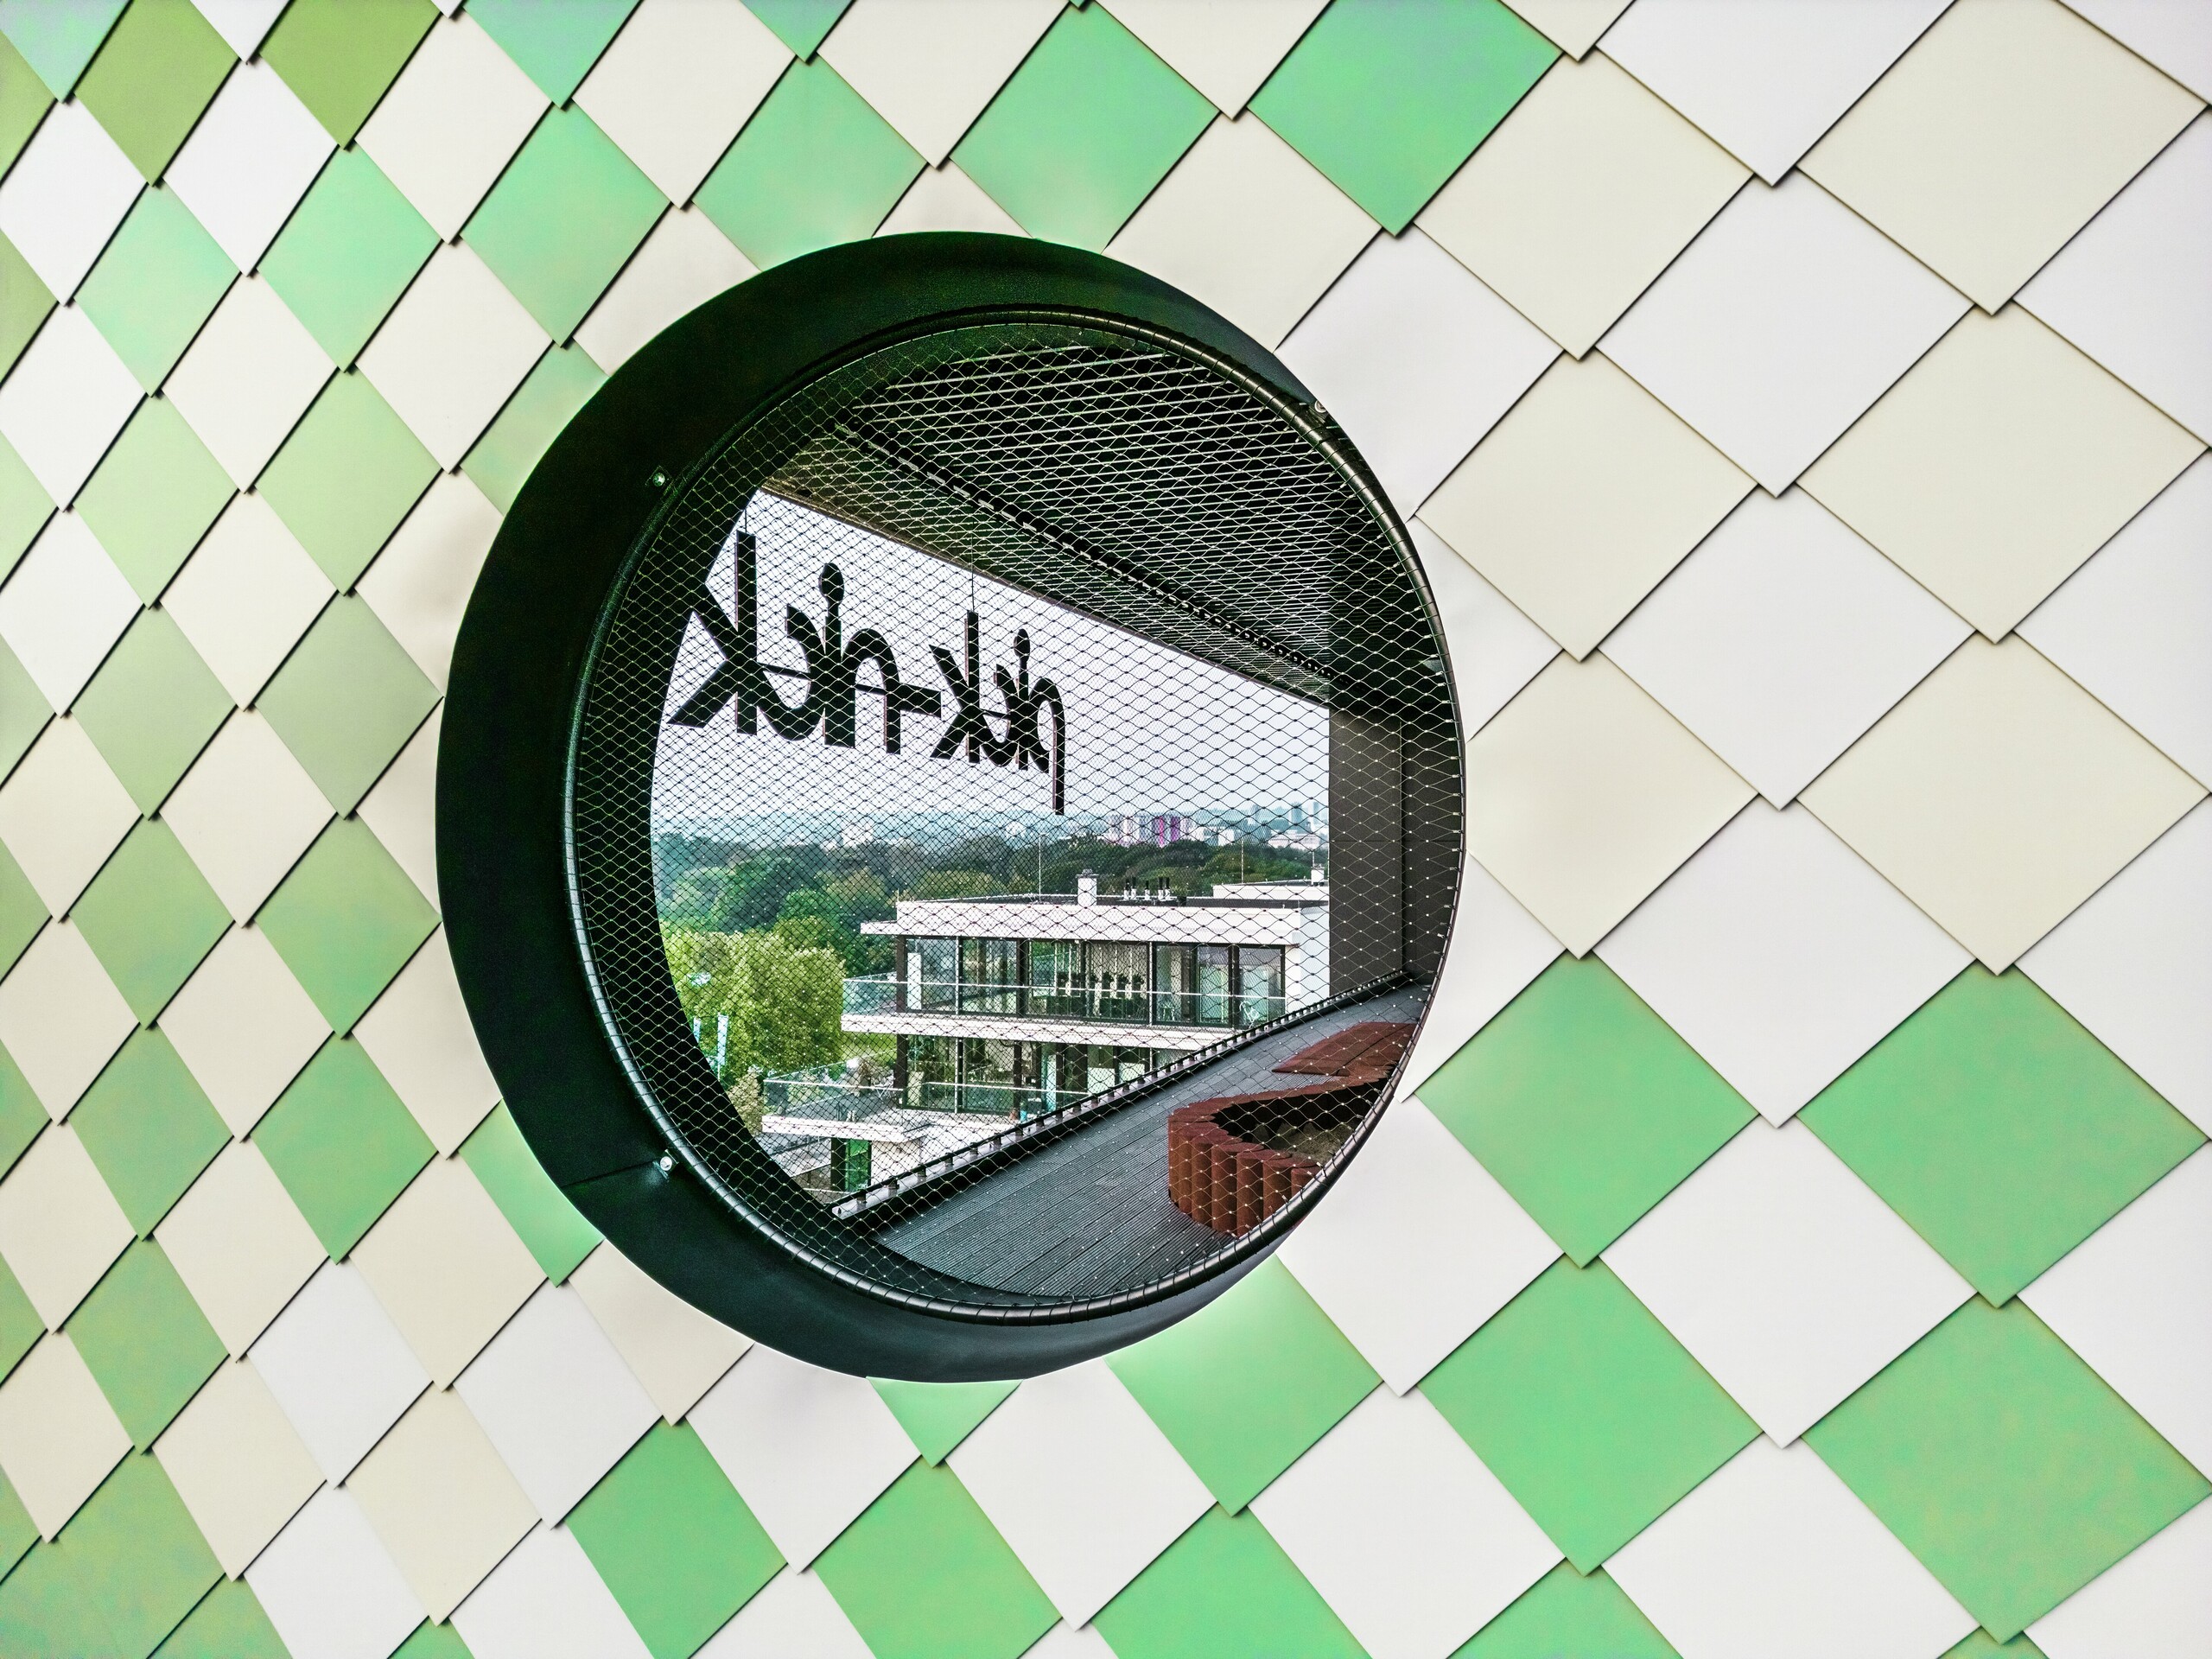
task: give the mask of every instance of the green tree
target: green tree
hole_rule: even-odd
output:
[[[843,963],[833,950],[806,947],[777,931],[741,934],[673,929],[664,937],[668,957],[685,1013],[702,1022],[702,1042],[711,1046],[719,1014],[731,1017],[725,1075],[754,1067],[777,1072],[836,1061],[841,1056]]]
[[[808,884],[809,873],[798,861],[780,853],[758,855],[730,868],[719,894],[713,918],[715,931],[741,932],[772,927],[790,893]]]
[[[925,899],[950,899],[994,895],[1002,892],[1001,884],[990,875],[976,871],[954,869],[930,871],[923,874],[917,885],[914,897]]]

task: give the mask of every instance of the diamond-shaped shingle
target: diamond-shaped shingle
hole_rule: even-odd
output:
[[[2009,1299],[2203,1142],[2201,1134],[2018,970],[1999,976],[1971,966],[1807,1107],[1802,1120],[1993,1303]]]
[[[1558,1262],[1427,1378],[1421,1389],[1578,1568],[1586,1573],[1758,1435],[1756,1426],[1604,1265],[1581,1268]]]
[[[1557,49],[1498,0],[1472,0],[1453,5],[1396,3],[1395,0],[1338,0],[1316,22],[1252,99],[1251,110],[1392,232],[1401,231],[1473,149],[1485,139],[1558,56]]]
[[[1999,1310],[1976,1297],[1808,1433],[1813,1450],[1995,1637],[2007,1639],[2211,1491],[2212,1487],[2021,1304]]]
[[[1567,958],[1555,962],[1421,1088],[1421,1099],[1576,1262],[1587,1263],[1735,1134],[1753,1116],[1743,1099],[1599,961]]]
[[[1205,99],[1161,61],[1103,8],[1065,10],[960,143],[955,156],[960,168],[1033,235],[1094,248],[1104,246],[1206,126],[1213,112]]]
[[[1804,474],[1803,488],[1991,639],[2001,638],[2202,452],[2202,444],[2017,306],[1993,317],[1973,311]]]
[[[2204,790],[2017,638],[1996,646],[1976,636],[1968,641],[1801,795],[1812,811],[1993,969],[2012,962],[2202,797]]]
[[[1951,7],[1803,159],[1803,170],[1987,309],[1993,312],[2199,111],[2199,100],[2055,0],[1966,0]]]

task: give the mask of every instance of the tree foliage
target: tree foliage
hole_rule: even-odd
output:
[[[834,950],[808,947],[774,930],[748,934],[671,928],[664,936],[670,964],[686,1014],[702,1022],[702,1039],[710,1042],[717,1015],[731,1017],[725,1076],[753,1068],[779,1072],[836,1061],[841,1057],[843,963]]]

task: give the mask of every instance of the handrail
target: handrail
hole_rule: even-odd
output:
[[[1007,1130],[861,1188],[829,1206],[831,1213],[841,1220],[861,1221],[893,1200],[928,1185],[974,1174],[1035,1142],[1053,1139],[1128,1105],[1263,1038],[1315,1017],[1376,996],[1410,982],[1411,976],[1402,970],[1292,1010],[1262,1024],[1247,1027],[1132,1080],[1011,1127]]]
[[[906,986],[907,1007],[900,1007],[902,983],[893,976],[852,977],[843,981],[843,1014],[864,1016],[892,1014],[966,1015],[1079,1020],[1084,1023],[1235,1028],[1263,1023],[1291,1011],[1288,996],[1250,995],[1236,991],[1163,991],[1098,986],[1068,987],[983,982],[921,981],[917,1001],[912,982]]]

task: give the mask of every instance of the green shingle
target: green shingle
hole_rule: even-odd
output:
[[[1420,1389],[1579,1570],[1590,1572],[1750,1441],[1758,1427],[1603,1263],[1583,1268],[1558,1261],[1429,1374]]]
[[[143,1238],[128,1249],[68,1319],[67,1330],[106,1398],[140,1450],[148,1448],[226,1358],[226,1349],[157,1242]]]
[[[1455,1652],[1452,1659],[1681,1659],[1679,1655],[1602,1569],[1585,1576],[1562,1561]]]
[[[231,917],[167,824],[158,818],[143,821],[129,834],[72,910],[72,919],[140,1022],[151,1022],[230,925]]]
[[[4,35],[0,35],[0,177],[12,167],[54,102],[53,95],[28,62]]]
[[[638,0],[471,0],[467,12],[549,98],[557,104],[566,103],[634,9]]]
[[[365,825],[348,817],[329,824],[269,899],[257,918],[264,932],[334,1031],[347,1033],[435,928],[437,916]]]
[[[0,1260],[0,1381],[4,1379],[45,1332],[44,1323],[4,1260]]]
[[[463,461],[462,469],[503,514],[508,511],[536,463],[575,414],[607,378],[582,349],[572,344],[544,353],[488,430]]]
[[[4,1577],[25,1555],[38,1539],[38,1529],[3,1472],[0,1472],[0,1577]]]
[[[551,1282],[563,1282],[601,1242],[601,1235],[566,1198],[537,1162],[503,1103],[494,1108],[462,1145],[459,1152]]]
[[[1198,1313],[1112,1357],[1108,1363],[1225,1510],[1237,1512],[1372,1391],[1379,1377],[1281,1262],[1270,1259]]]
[[[157,1650],[154,1659],[290,1659],[289,1653],[270,1624],[252,1590],[244,1580],[223,1580],[214,1586]]]
[[[873,1386],[928,1464],[938,1465],[1019,1386],[1010,1382],[938,1383],[870,1378]]]
[[[2000,1303],[2012,1296],[2203,1142],[2204,1136],[2017,969],[1998,976],[1974,964],[1912,1014],[1803,1110],[1801,1119],[1988,1300]]]
[[[606,375],[580,346],[573,343],[544,353],[491,426],[466,456],[461,467],[502,513],[507,512],[533,468],[565,425],[606,380]]]
[[[1598,958],[1558,959],[1421,1088],[1421,1098],[1579,1265],[1587,1263],[1751,1120],[1751,1110],[1740,1096]]]
[[[124,9],[127,0],[0,0],[0,35],[4,35],[56,99],[68,97]]]
[[[1214,106],[1101,7],[1065,10],[955,149],[956,162],[1026,229],[1036,237],[1102,249],[1209,124]]]
[[[756,266],[765,268],[821,248],[867,237],[879,226],[923,166],[921,157],[824,61],[791,64],[696,194],[696,205]]]
[[[435,1148],[359,1043],[349,1038],[333,1038],[316,1053],[253,1131],[252,1138],[331,1257],[342,1260],[435,1154]]]
[[[1942,1659],[2044,1659],[2044,1651],[2024,1633],[2001,1643],[1983,1630],[1978,1629],[1945,1654]]]
[[[260,272],[326,353],[342,368],[349,365],[434,251],[439,238],[365,151],[348,148],[334,155],[261,262]]]
[[[36,333],[55,302],[52,296],[12,242],[0,236],[0,376],[4,376]]]
[[[570,1514],[566,1523],[655,1659],[687,1659],[778,1573],[784,1558],[690,1426],[657,1423]]]
[[[4,642],[0,642],[0,779],[12,771],[44,728],[52,714],[38,688]]]
[[[1558,49],[1498,0],[1334,0],[1252,100],[1251,111],[1394,234],[1402,230],[1559,56]]]
[[[3,1176],[49,1122],[42,1105],[5,1047],[0,1047],[0,1176]]]
[[[338,812],[350,812],[435,705],[437,692],[364,601],[350,594],[339,596],[322,613],[257,698],[257,706]]]
[[[1807,1433],[1813,1449],[1993,1637],[2009,1638],[2211,1492],[2210,1484],[2019,1302],[1998,1309],[1975,1297]]]
[[[817,1560],[815,1570],[877,1659],[1015,1659],[1058,1619],[1052,1605],[949,1467],[914,1464]]]
[[[0,438],[0,582],[3,582],[50,518],[54,505],[13,448]],[[15,758],[0,752],[0,776]],[[0,695],[0,705],[7,700]]]
[[[1230,1516],[1217,1508],[1211,1510],[1098,1613],[1092,1624],[1121,1659],[1363,1659],[1363,1649],[1253,1515]]]
[[[365,378],[351,371],[334,377],[262,475],[256,486],[334,585],[346,591],[366,568],[440,470],[434,459]]]
[[[433,1624],[426,1619],[393,1654],[391,1659],[471,1659],[470,1651],[463,1640],[450,1624]]]
[[[76,508],[142,601],[151,604],[174,576],[233,495],[232,481],[173,404],[163,397],[145,399],[80,493]]]
[[[229,1141],[229,1131],[194,1077],[160,1029],[142,1027],[129,1038],[72,1111],[70,1121],[103,1179],[137,1232],[147,1236]]]
[[[668,205],[657,188],[580,108],[552,110],[540,123],[464,228],[464,238],[557,343],[567,340]]]
[[[172,190],[157,185],[142,194],[79,290],[78,303],[145,390],[151,392],[162,383],[238,275],[229,257]]]
[[[232,702],[166,610],[154,608],[142,612],[77,701],[73,713],[142,812],[152,813],[175,785],[232,710]]]
[[[93,1600],[80,1585],[69,1558],[56,1543],[35,1544],[14,1571],[0,1582],[0,1652],[13,1659],[106,1659],[118,1652],[116,1640],[101,1619]]]
[[[82,1592],[95,1601],[121,1652],[130,1659],[144,1659],[224,1574],[160,1464],[149,1454],[128,1455],[59,1535],[58,1545],[69,1560]]]
[[[47,921],[46,907],[20,867],[3,846],[0,846],[0,977],[3,977]]]
[[[788,48],[803,59],[810,58],[850,4],[852,0],[746,0],[749,10],[770,28]]]
[[[78,96],[149,182],[159,178],[238,60],[233,52],[190,0],[137,0],[117,23],[78,87]]]
[[[340,146],[349,143],[438,16],[429,0],[291,0],[259,53]]]

